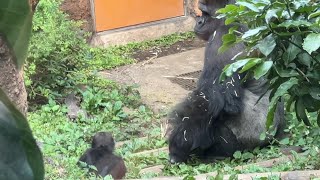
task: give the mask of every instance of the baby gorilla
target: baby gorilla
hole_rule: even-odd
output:
[[[88,166],[92,165],[96,167],[97,171],[94,171],[95,174],[104,177],[107,175],[111,175],[114,179],[121,179],[125,176],[126,170],[126,168],[124,162],[122,158],[113,154],[115,143],[113,138],[111,134],[106,132],[99,132],[94,135],[92,142],[92,147],[85,152],[78,161],[85,162]]]

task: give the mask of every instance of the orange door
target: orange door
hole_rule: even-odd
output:
[[[94,0],[95,13],[96,29],[98,32],[101,31],[119,28],[149,22],[170,18],[184,15],[183,0]]]

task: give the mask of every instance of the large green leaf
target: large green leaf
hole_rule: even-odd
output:
[[[315,12],[310,14],[308,17],[308,19],[310,19],[320,16],[320,10],[319,10]]]
[[[236,35],[232,34],[226,34],[222,36],[223,45],[218,49],[218,53],[222,53],[224,52],[236,42]]]
[[[246,31],[242,37],[242,39],[245,39],[249,37],[257,35],[259,33],[261,33],[259,32],[267,29],[267,27],[265,26],[260,26],[262,27],[257,27],[257,28]]]
[[[312,33],[308,35],[304,40],[303,45],[303,49],[307,51],[310,54],[315,51],[320,47],[320,34],[318,33]]]
[[[269,111],[267,116],[267,120],[266,125],[268,129],[271,125],[273,121],[274,115],[275,110],[277,105],[278,100],[285,94],[286,94],[291,87],[298,84],[298,79],[296,78],[290,78],[289,80],[285,82],[277,88],[272,98],[271,99],[269,107]]]
[[[278,8],[276,9],[269,9],[266,14],[265,16],[265,20],[267,24],[269,24],[272,18],[277,18],[278,20],[278,14],[277,13],[282,9]]]
[[[13,179],[36,180],[42,180],[44,177],[44,168],[43,164],[42,155],[36,143],[26,119],[24,117],[12,104],[9,99],[5,96],[4,92],[0,88],[0,155],[1,153],[0,160],[0,178],[9,180]]]
[[[291,41],[293,42],[289,44],[289,45],[287,49],[287,51],[285,51],[283,55],[283,59],[286,63],[287,64],[288,64],[293,60],[295,59],[297,55],[301,52],[301,49],[298,47],[296,45],[300,45],[301,45],[302,41],[302,39],[300,35],[294,35],[293,37],[292,35]],[[293,45],[292,43],[293,43],[294,43]],[[294,44],[297,44],[295,45]]]
[[[241,5],[255,12],[260,12],[259,8],[255,6],[257,5],[250,3],[242,1],[238,1],[237,3],[236,1],[236,4]]]
[[[257,46],[261,52],[262,53],[266,56],[267,56],[273,51],[276,46],[276,43],[274,38],[272,34],[269,35],[259,42]]]
[[[278,27],[283,27],[287,28],[292,27],[298,27],[309,26],[313,25],[309,22],[304,20],[288,20],[278,25]]]
[[[273,64],[273,61],[264,61],[264,62],[260,64],[255,68],[254,73],[254,77],[255,79],[259,79],[263,76],[269,71]]]
[[[229,64],[224,67],[223,71],[220,76],[219,81],[221,81],[225,80],[226,76],[230,76],[240,68],[247,64],[250,60],[254,59],[256,58],[247,58],[249,59],[244,59],[236,61],[235,63]]]
[[[301,120],[306,124],[304,125],[311,126],[311,124],[307,116],[305,111],[305,107],[303,103],[303,101],[304,101],[302,97],[301,97],[296,101],[295,106],[296,115],[298,119],[298,120],[302,121]]]
[[[262,60],[261,58],[252,58],[248,63],[247,62],[245,66],[243,66],[243,68],[238,72],[241,73],[242,73],[252,68],[258,64],[259,64],[263,61]]]
[[[28,0],[0,0],[0,33],[7,41],[9,45],[11,50],[13,50],[14,55],[16,59],[16,63],[19,69],[21,67],[26,57],[27,53],[29,40],[31,32],[32,19],[32,15],[31,8]]]

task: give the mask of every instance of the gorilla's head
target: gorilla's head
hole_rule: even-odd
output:
[[[225,7],[227,4],[234,3],[234,0],[199,0],[199,8],[202,12],[202,16],[198,17],[196,17],[196,24],[194,28],[195,33],[199,38],[203,40],[208,41],[210,37],[218,27],[224,25],[224,20],[222,19],[217,19],[216,16],[217,16],[216,11],[221,8]]]
[[[190,157],[191,152],[192,148],[191,148],[192,146],[191,139],[189,139],[189,143],[186,135],[187,131],[179,132],[176,130],[174,130],[171,135],[169,141],[169,159],[170,163],[178,163],[187,161]]]
[[[107,132],[100,132],[96,133],[93,137],[92,144],[92,148],[96,148],[103,147],[107,148],[111,151],[113,151],[115,146],[115,142],[111,134]]]
[[[203,40],[208,41],[210,37],[214,32],[216,29],[217,25],[219,25],[219,21],[218,21],[214,19],[208,14],[204,12],[203,11],[202,16],[198,17],[196,17],[196,24],[194,28],[194,31],[197,36],[198,37]]]
[[[170,133],[168,141],[169,141],[169,150],[170,162],[173,163],[183,162],[187,161],[194,152],[203,149],[205,149],[211,146],[213,142],[210,134],[209,134],[211,126],[210,119],[208,116],[208,100],[203,92],[194,91],[183,103],[179,104],[175,107],[175,111],[169,114],[169,122],[173,125],[173,129]]]
[[[216,11],[221,8],[223,8],[228,4],[234,4],[235,2],[235,0],[199,0],[198,6],[201,11],[206,13],[213,17],[217,16]]]

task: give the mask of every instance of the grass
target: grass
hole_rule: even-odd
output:
[[[117,46],[111,47],[111,49],[120,54],[124,54],[123,53],[127,54],[127,56],[130,56],[134,51],[152,49],[150,48],[159,47],[167,47],[172,45],[180,41],[196,38],[194,32],[187,32],[185,33],[176,33],[169,35],[167,35],[155,40],[148,40],[141,42],[132,42],[122,46]]]

